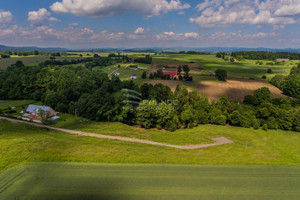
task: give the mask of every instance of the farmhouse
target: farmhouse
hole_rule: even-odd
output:
[[[138,70],[138,65],[130,65],[130,68],[134,70]]]
[[[166,76],[170,76],[171,79],[177,78],[178,79],[179,78],[178,73],[179,72],[174,71],[172,72],[164,72],[162,73]]]
[[[137,79],[137,75],[135,74],[131,74],[130,80],[131,79]]]
[[[116,76],[120,76],[120,72],[118,70],[113,74]]]
[[[24,114],[22,115],[23,119],[28,120],[28,119],[31,120],[38,122],[42,121],[41,120],[39,116],[36,114],[40,111],[38,110],[42,110],[46,112],[49,112],[50,121],[54,121],[59,119],[61,118],[57,116],[58,112],[54,111],[51,107],[35,105],[29,105],[27,109],[28,110],[23,111]]]
[[[275,61],[280,62],[289,62],[291,60],[287,59],[278,59]]]

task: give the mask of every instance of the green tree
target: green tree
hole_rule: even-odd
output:
[[[50,118],[50,114],[51,116],[50,111],[46,111],[42,109],[38,109],[36,115],[37,113],[37,116],[43,124],[46,124],[50,122],[51,121],[49,121],[51,117]]]
[[[227,71],[222,69],[218,69],[215,71],[215,75],[218,80],[222,81],[226,81],[227,77]]]
[[[35,50],[33,54],[35,55],[39,55],[39,51],[37,50]]]
[[[262,103],[267,102],[271,102],[272,100],[271,92],[270,91],[267,87],[263,87],[263,88],[258,89],[254,91],[254,104],[256,105],[260,105]]]
[[[146,79],[147,77],[147,73],[144,71],[142,75],[142,79]]]

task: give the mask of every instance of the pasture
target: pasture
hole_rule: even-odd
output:
[[[270,84],[262,81],[249,80],[245,79],[244,80],[240,79],[232,79],[230,80],[225,81],[227,82],[213,81],[198,81],[197,91],[201,94],[205,95],[211,100],[217,100],[224,94],[225,94],[230,98],[228,99],[239,100],[243,100],[246,95],[253,95],[254,91],[260,88],[265,87],[269,88],[270,91],[273,97],[278,98],[282,98],[287,96],[283,95],[281,90]]]
[[[72,200],[81,199],[190,199],[222,199],[226,200],[239,199],[249,199],[264,200],[269,199],[276,200],[287,199],[291,200],[300,198],[300,167],[274,166],[204,166],[180,165],[157,165],[127,164],[123,165],[117,164],[85,164],[63,163],[31,163],[24,166],[19,166],[0,174],[0,199],[28,199],[33,200],[68,199]]]

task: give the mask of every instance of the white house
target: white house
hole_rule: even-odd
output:
[[[134,70],[138,70],[138,65],[130,65],[130,68]]]
[[[135,74],[131,74],[130,80],[131,79],[137,79],[137,75]]]
[[[118,70],[113,74],[116,76],[120,76],[120,72]]]

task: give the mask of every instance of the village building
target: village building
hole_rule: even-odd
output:
[[[170,76],[171,79],[175,79],[174,78],[178,79],[179,78],[178,73],[177,71],[172,71],[174,72],[163,72],[163,75],[168,76]]]

